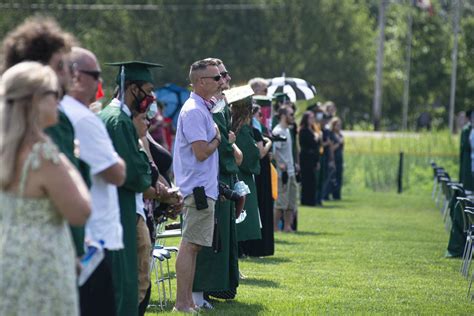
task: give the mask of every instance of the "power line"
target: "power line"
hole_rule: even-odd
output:
[[[284,4],[257,3],[259,4],[234,4],[230,3],[224,4],[204,4],[200,5],[196,4],[64,4],[32,3],[28,4],[16,3],[9,2],[11,3],[0,3],[0,9],[21,10],[29,9],[34,10],[59,10],[82,11],[115,11],[119,10],[136,11],[172,11],[195,10],[215,11],[232,10],[251,10],[274,9],[283,8]]]

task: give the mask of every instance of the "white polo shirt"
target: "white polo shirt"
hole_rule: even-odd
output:
[[[103,240],[105,242],[104,247],[110,250],[116,250],[124,248],[122,226],[120,220],[120,213],[117,189],[115,185],[108,183],[101,177],[98,174],[118,162],[118,155],[114,148],[105,126],[101,119],[84,105],[70,96],[66,95],[61,102],[61,106],[74,127],[75,136],[79,143],[80,158],[90,166],[91,184],[90,190],[92,203],[92,212],[86,224],[85,231],[86,239],[91,239],[95,241]]]

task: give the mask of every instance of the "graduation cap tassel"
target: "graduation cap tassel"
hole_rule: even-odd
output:
[[[122,65],[121,67],[120,80],[120,100],[121,102],[120,107],[121,111],[124,104],[125,84],[125,66]]]

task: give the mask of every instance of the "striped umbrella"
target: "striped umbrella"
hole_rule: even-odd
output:
[[[284,77],[276,77],[268,80],[268,88],[267,95],[271,96],[276,93],[281,92],[287,93],[291,101],[294,102],[297,100],[307,100],[313,98],[317,93],[316,89],[312,84],[305,80],[298,78],[292,78],[282,76]]]

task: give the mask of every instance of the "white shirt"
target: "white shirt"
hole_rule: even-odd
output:
[[[146,217],[144,207],[143,193],[137,193],[135,194],[136,206],[136,213],[142,217],[145,222],[146,222]]]
[[[286,137],[286,141],[282,142],[274,142],[274,152],[277,162],[279,163],[283,162],[286,166],[286,170],[289,176],[294,176],[295,172],[292,147],[292,140],[290,132],[288,127],[284,128],[278,123],[274,128],[272,132],[274,135],[278,135]]]
[[[105,126],[98,116],[91,111],[84,105],[75,99],[69,96],[65,96],[61,102],[64,111],[74,127],[76,138],[79,142],[80,158],[90,166],[91,184],[90,188],[92,204],[92,212],[86,224],[85,231],[86,239],[91,239],[95,241],[103,240],[105,248],[111,250],[123,249],[123,232],[120,220],[120,211],[118,199],[117,187],[107,182],[98,174],[108,168],[116,164],[119,160]]]

